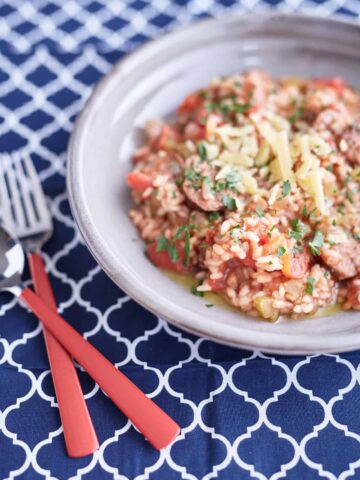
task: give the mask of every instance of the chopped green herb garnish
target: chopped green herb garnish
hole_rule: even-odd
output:
[[[345,194],[346,199],[351,203],[353,203],[353,199],[350,193],[347,191]]]
[[[311,240],[308,244],[311,252],[314,256],[320,256],[321,253],[319,249],[320,248],[324,245],[324,237],[321,231],[316,231],[312,241]]]
[[[294,124],[297,120],[301,118],[304,112],[304,108],[302,107],[298,107],[294,112],[288,119],[291,124]]]
[[[334,218],[332,221],[332,225],[335,226],[337,225],[336,221]]]
[[[184,180],[185,179],[181,176],[176,178],[175,179],[175,184],[178,186],[182,185],[182,184]]]
[[[338,207],[337,210],[340,214],[344,214],[345,210],[345,206],[342,202]]]
[[[171,242],[164,236],[160,236],[157,240],[156,252],[166,251],[169,257],[172,262],[177,262],[179,259],[179,253],[177,249],[176,243],[184,233],[184,259],[183,264],[188,267],[190,260],[190,230],[198,226],[194,224],[184,224],[179,227]]]
[[[326,169],[327,170],[331,172],[335,171],[334,170],[334,168],[332,164],[331,164],[327,166]]]
[[[188,169],[190,168],[186,169],[185,170],[184,174],[186,179],[191,181],[192,180],[196,179],[199,175],[200,174],[193,169]]]
[[[223,198],[223,203],[225,207],[232,211],[235,211],[236,209],[236,203],[235,199],[226,195],[224,195]]]
[[[169,246],[169,243],[166,237],[162,236],[160,236],[157,240],[157,244],[156,251],[159,252],[163,251],[167,251]]]
[[[244,113],[248,111],[250,107],[250,105],[248,104],[241,104],[234,102],[232,110],[235,112],[233,113]]]
[[[226,186],[226,181],[224,180],[219,180],[214,186],[214,190],[220,192],[218,191],[222,191],[225,190]]]
[[[287,180],[283,183],[282,188],[282,195],[284,199],[291,191],[291,184],[289,180]]]
[[[262,217],[264,217],[264,213],[261,208],[257,207],[255,209],[256,214],[261,218]]]
[[[354,232],[353,237],[356,241],[360,241],[360,235],[356,233],[355,234]]]
[[[228,185],[229,188],[231,189],[235,188],[237,184],[241,181],[242,177],[242,176],[239,171],[235,170],[231,170],[227,175],[226,177],[226,181]]]
[[[208,219],[210,223],[213,223],[220,218],[220,214],[217,212],[210,212],[208,215]]]
[[[315,282],[315,278],[308,276],[307,278],[306,293],[310,294],[308,295],[313,295],[314,286]]]
[[[305,218],[313,219],[315,216],[316,208],[310,211],[308,211],[306,204],[303,206],[302,213],[302,217]]]
[[[184,254],[185,254],[184,261],[184,265],[187,266],[189,265],[190,259],[190,233],[188,228],[185,232],[185,237]]]
[[[202,99],[207,99],[208,95],[208,92],[204,90],[203,90],[199,92],[199,97]]]
[[[277,250],[276,254],[279,258],[283,256],[286,252],[286,248],[283,246],[279,246]]]
[[[329,278],[330,273],[328,273],[330,272],[326,270],[324,273],[324,277],[327,278]]]
[[[271,228],[267,234],[270,239],[272,235],[272,233],[273,231],[276,226],[275,227],[275,223]]]
[[[197,296],[202,297],[204,296],[204,292],[201,292],[197,290],[197,287],[201,285],[202,283],[202,281],[192,285],[190,290],[193,295]]]
[[[305,231],[305,224],[298,218],[293,218],[295,219],[291,219],[290,222],[291,225],[296,232],[304,233]]]
[[[210,308],[214,307],[214,304],[206,304],[204,305],[208,308]]]
[[[290,223],[293,229],[288,231],[290,232],[289,233],[290,237],[295,239],[299,245],[303,236],[306,232],[306,226],[300,219],[296,218],[290,221]]]
[[[203,142],[200,142],[199,144],[198,142],[197,149],[200,156],[201,161],[203,161],[207,160],[207,153],[206,148]]]
[[[216,102],[207,102],[205,105],[205,109],[209,111],[214,111],[217,107],[217,106]]]
[[[228,114],[230,110],[230,106],[226,104],[222,103],[221,104],[220,102],[219,109],[221,113],[221,114],[226,115]]]
[[[170,258],[172,262],[177,262],[179,259],[179,254],[178,252],[175,244],[170,244],[167,250],[169,258]]]

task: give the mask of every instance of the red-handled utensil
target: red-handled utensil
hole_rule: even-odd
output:
[[[46,273],[40,253],[42,245],[48,241],[53,232],[52,220],[40,182],[30,157],[26,156],[22,157],[16,153],[11,156],[3,153],[0,159],[0,209],[3,224],[17,237],[28,255],[31,273],[35,288],[40,297],[56,312],[56,304],[49,279]],[[82,392],[76,370],[71,357],[56,339],[44,328],[44,337],[53,381],[62,424],[67,452],[70,457],[82,457],[90,454],[99,448],[98,440]]]
[[[79,381],[70,355],[53,335],[46,329],[44,329],[44,336],[53,380],[58,404],[62,423],[67,451],[70,457],[82,457],[91,454],[99,448],[97,436],[94,428],[84,399]],[[48,276],[47,275],[42,258],[39,253],[33,253],[29,255],[29,263],[32,279],[37,293],[48,306],[56,313],[57,307]]]
[[[4,230],[0,228],[0,290],[7,290],[22,299],[41,321],[44,325],[100,386],[104,391],[132,422],[144,435],[155,448],[162,449],[171,443],[179,433],[180,427],[161,409],[124,375],[119,371],[101,354],[75,330],[57,313],[46,305],[41,298],[32,291],[21,284],[21,276],[23,271],[25,258],[21,245]]]

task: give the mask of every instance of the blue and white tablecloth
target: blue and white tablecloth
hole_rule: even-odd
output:
[[[94,455],[81,459],[69,459],[66,455],[59,416],[40,327],[36,319],[14,299],[2,295],[0,300],[0,479],[106,479],[195,480],[217,478],[224,480],[271,479],[307,480],[325,479],[360,479],[360,353],[288,358],[227,348],[179,331],[135,304],[103,274],[86,249],[70,214],[65,188],[66,148],[74,121],[97,80],[123,55],[145,41],[177,26],[207,15],[275,9],[286,11],[303,10],[315,15],[350,15],[360,19],[360,0],[283,1],[183,0],[128,1],[84,0],[0,0],[0,150],[30,152],[35,161],[51,206],[55,224],[55,234],[44,251],[61,313],[92,343],[180,423],[183,433],[172,446],[160,453],[152,449],[86,374],[79,371],[84,392],[102,447]]]

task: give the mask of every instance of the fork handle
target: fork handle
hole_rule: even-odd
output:
[[[72,359],[68,353],[50,332],[44,327],[44,334],[46,347],[61,418],[63,428],[66,447],[69,456],[74,458],[89,455],[99,448],[98,440],[85,402],[77,374]],[[50,282],[41,255],[37,253],[33,253],[29,255],[29,264],[32,277],[36,292],[52,310],[57,311],[56,303]]]
[[[48,307],[31,289],[27,288],[20,293],[20,297],[66,349],[69,353],[73,355],[76,359],[118,407],[144,435],[153,446],[159,450],[169,445],[179,433],[180,427],[133,383],[110,362],[93,346],[87,341],[72,327],[53,310]]]

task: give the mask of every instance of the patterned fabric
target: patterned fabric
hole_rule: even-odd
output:
[[[360,18],[360,0],[321,0],[317,2],[297,0],[240,0],[176,0],[134,1],[9,0],[0,2],[0,151],[27,151],[33,156],[51,206],[56,232],[45,248],[45,257],[61,313],[92,343],[181,424],[182,432],[174,444],[160,453],[153,450],[85,373],[79,370],[82,386],[102,447],[92,456],[77,460],[66,457],[60,421],[40,327],[36,319],[13,298],[1,294],[0,351],[0,479],[106,479],[195,480],[217,478],[224,480],[268,479],[311,480],[326,478],[331,480],[360,479],[360,353],[302,357],[279,357],[224,347],[179,331],[135,304],[103,274],[86,249],[70,214],[65,189],[66,149],[73,122],[98,79],[126,52],[167,30],[203,16],[273,9],[284,11],[303,10],[319,15],[340,14]]]

